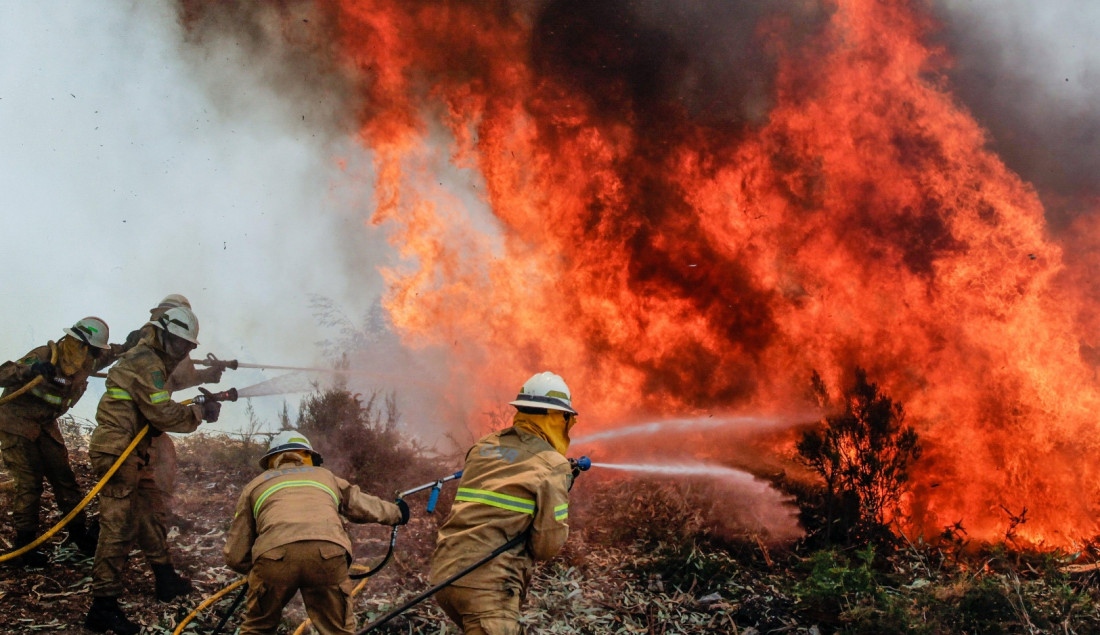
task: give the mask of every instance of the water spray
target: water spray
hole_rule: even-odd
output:
[[[671,432],[696,432],[707,429],[731,427],[744,430],[765,430],[782,426],[800,418],[747,416],[705,416],[693,418],[679,418],[635,424],[585,435],[574,439],[573,444],[586,444],[633,436],[661,434]],[[800,419],[812,419],[812,417],[803,417]]]

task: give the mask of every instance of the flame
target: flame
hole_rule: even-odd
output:
[[[839,388],[857,364],[905,409],[926,450],[914,476],[908,516],[913,529],[933,532],[961,520],[972,537],[1000,538],[1010,522],[1004,510],[1029,512],[1015,535],[1045,545],[1064,545],[1097,534],[1096,415],[1100,405],[1094,368],[1081,358],[1082,345],[1094,347],[1096,279],[1066,267],[1062,246],[1048,233],[1038,195],[987,148],[986,133],[953,97],[942,75],[948,56],[927,43],[936,25],[910,0],[837,0],[827,3],[810,35],[792,39],[789,19],[761,19],[756,35],[776,60],[771,102],[759,120],[717,121],[674,101],[634,90],[621,73],[593,91],[591,79],[532,51],[548,37],[532,14],[506,2],[335,0],[323,3],[343,69],[363,76],[357,136],[374,158],[374,210],[368,222],[389,231],[404,260],[384,272],[390,288],[384,304],[409,345],[448,347],[456,390],[496,404],[534,371],[555,369],[573,386],[582,424],[597,429],[642,416],[718,411],[763,412],[801,408],[813,369]],[[476,184],[479,200],[470,203],[436,180],[444,166]],[[602,62],[630,66],[620,47],[607,47]],[[1076,234],[1086,244],[1097,228]]]

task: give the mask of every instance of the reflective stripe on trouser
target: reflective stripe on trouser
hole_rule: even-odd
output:
[[[136,540],[149,564],[171,564],[166,542],[166,530],[154,511],[160,503],[160,495],[151,476],[138,457],[130,455],[100,492],[100,532],[92,572],[92,593],[98,597],[117,597],[122,594],[122,575],[132,543]],[[89,458],[96,473],[101,479],[118,457],[91,451]]]
[[[339,545],[325,541],[299,541],[269,550],[259,556],[249,574],[249,589],[245,619],[239,635],[274,633],[280,624],[283,608],[300,589],[306,609],[315,629],[322,634],[353,634],[355,625],[351,597],[354,582],[348,578],[347,552]]]
[[[0,446],[5,464],[14,481],[12,501],[13,525],[16,530],[38,531],[44,478],[49,482],[62,515],[66,514],[81,501],[83,497],[68,460],[67,448],[49,434],[42,433],[33,441],[21,436],[0,431]],[[82,510],[74,519],[74,523],[84,523],[85,515]]]
[[[517,590],[486,590],[451,585],[441,590],[436,594],[436,600],[447,616],[461,628],[464,635],[523,635],[525,629],[519,624],[521,597]]]

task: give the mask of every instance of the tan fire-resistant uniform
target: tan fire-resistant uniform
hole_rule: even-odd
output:
[[[247,612],[240,634],[275,633],[285,604],[300,590],[309,616],[320,633],[352,634],[355,626],[350,593],[354,585],[348,577],[351,543],[340,518],[341,514],[356,523],[397,524],[401,519],[401,512],[397,505],[361,492],[358,487],[322,468],[296,462],[266,471],[246,485],[240,496],[224,550],[227,566],[249,577]]]
[[[37,531],[44,478],[50,482],[61,514],[67,514],[83,498],[68,460],[67,450],[56,420],[79,400],[86,390],[90,374],[113,363],[119,350],[105,351],[97,359],[88,355],[85,345],[66,335],[58,344],[57,375],[51,379],[44,379],[22,395],[0,405],[0,445],[5,463],[14,480],[13,523],[17,531]],[[17,362],[6,362],[0,366],[0,385],[5,388],[3,397],[23,387],[37,376],[30,370],[33,363],[51,361],[51,351],[48,345],[35,348]],[[84,515],[83,511],[74,518],[74,525],[83,525]]]
[[[184,406],[173,401],[166,382],[176,364],[163,349],[159,338],[153,334],[124,354],[109,372],[106,381],[106,392],[99,403],[96,426],[89,443],[89,458],[96,473],[102,478],[144,426],[164,432],[193,432],[201,424],[202,408],[196,405]],[[147,434],[100,492],[100,517],[101,529],[93,569],[93,596],[116,597],[121,594],[121,574],[132,542],[136,537],[149,565],[171,564],[166,543],[166,530],[154,510],[163,507],[153,480],[142,478],[142,471],[148,464],[151,439]]]
[[[569,490],[573,478],[568,460],[544,439],[518,427],[514,426],[481,438],[468,453],[452,511],[440,529],[436,548],[431,560],[430,581],[439,584],[524,531],[530,531],[527,542],[496,557],[442,590],[435,596],[445,613],[469,634],[510,635],[524,632],[518,622],[521,603],[532,575],[535,561],[548,559],[557,554],[567,539]],[[516,423],[527,415],[517,414]]]
[[[169,435],[155,434],[151,440],[149,451],[149,462],[139,478],[152,481],[160,494],[157,501],[159,507],[153,511],[159,516],[161,524],[167,526],[177,479],[178,460],[173,440]],[[214,367],[202,369],[196,368],[195,362],[189,358],[180,361],[173,370],[165,387],[170,393],[207,383],[218,383],[222,374],[222,369]],[[149,323],[141,328],[133,331],[128,335],[122,348],[128,350],[144,339],[155,337],[156,328]]]

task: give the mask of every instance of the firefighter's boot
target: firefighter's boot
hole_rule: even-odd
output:
[[[112,632],[120,634],[138,634],[142,628],[129,620],[118,604],[118,599],[114,597],[94,597],[92,605],[86,617],[85,627],[94,632],[101,633]]]
[[[49,562],[47,555],[37,547],[12,560],[12,563],[19,566],[32,567],[45,567]],[[17,530],[15,540],[15,549],[18,549],[28,544],[33,542],[38,538],[36,530]]]
[[[99,529],[99,525],[97,521],[93,521],[86,526],[83,522],[73,521],[68,524],[68,536],[64,542],[75,544],[80,552],[86,556],[94,555],[97,547]]]
[[[189,593],[193,590],[191,582],[177,573],[172,564],[156,564],[152,565],[155,581],[155,593],[158,600],[166,602]]]

